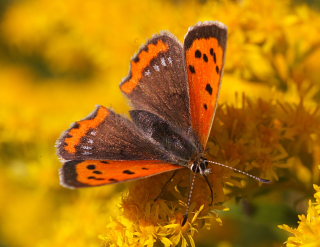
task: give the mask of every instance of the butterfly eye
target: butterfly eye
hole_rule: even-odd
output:
[[[207,167],[207,162],[205,161],[201,161],[200,164],[200,169],[201,171],[205,171]]]
[[[194,173],[200,173],[200,169],[198,165],[199,164],[193,163],[190,168]]]

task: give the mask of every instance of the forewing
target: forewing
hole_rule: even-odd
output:
[[[185,38],[184,45],[185,52],[186,66],[188,77],[190,104],[192,127],[197,134],[203,147],[207,146],[206,145],[211,128],[216,108],[224,65],[227,36],[227,27],[223,24],[219,22],[202,22],[204,23],[199,23],[195,26],[190,28]]]
[[[72,161],[66,162],[60,172],[60,181],[63,186],[72,188],[87,187],[98,186],[102,185],[122,182],[144,178],[165,172],[181,169],[182,167],[180,166],[169,164],[162,161],[120,161],[108,160],[100,161],[94,160],[78,161]]]
[[[64,133],[58,142],[58,153],[63,160],[105,160],[109,159],[116,160],[167,160],[166,156],[162,151],[160,147],[147,137],[136,127],[134,123],[125,118],[102,106],[98,106],[96,110],[88,117],[83,120],[74,123],[71,128]]]
[[[150,111],[161,117],[172,125],[188,133],[191,128],[191,121],[189,107],[189,103],[187,79],[184,63],[184,57],[183,48],[179,41],[170,33],[166,32],[155,36],[144,45],[131,61],[131,68],[128,77],[124,79],[120,86],[123,93],[130,99],[134,109]]]

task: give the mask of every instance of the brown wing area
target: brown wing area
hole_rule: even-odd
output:
[[[98,106],[96,110],[85,119],[74,123],[71,128],[64,133],[57,143],[58,153],[63,160],[103,160],[107,159],[118,160],[170,160],[161,147],[139,130],[134,123],[120,115],[102,106]]]
[[[217,104],[224,65],[227,35],[227,29],[224,24],[217,22],[203,22],[205,23],[200,23],[190,29],[186,36],[184,46],[185,50],[186,66],[188,74],[190,104],[192,124],[193,128],[198,135],[202,146],[205,147],[209,135]]]
[[[183,48],[180,42],[170,33],[166,32],[155,36],[147,42],[134,57],[131,62],[131,68],[128,77],[124,79],[120,86],[121,91],[130,99],[134,109],[149,111],[161,117],[175,127],[180,129],[188,135],[191,128],[191,120],[190,116],[188,92],[187,76],[184,65],[184,57]]]
[[[158,174],[183,168],[184,167],[165,163],[162,161],[116,161],[108,160],[104,161],[90,160],[85,161],[72,161],[66,162],[61,170],[60,175],[61,184],[66,187],[75,188],[97,186],[108,184],[117,183],[144,178]]]

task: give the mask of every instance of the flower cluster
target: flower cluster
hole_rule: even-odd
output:
[[[289,237],[286,243],[286,247],[309,246],[319,246],[320,226],[320,188],[318,185],[314,185],[314,188],[317,192],[314,194],[315,202],[309,201],[309,206],[307,211],[307,215],[299,215],[299,224],[297,228],[293,228],[286,225],[282,225],[278,227],[287,231],[294,236]]]
[[[320,122],[320,114],[316,112],[310,112],[301,105],[294,106],[268,102],[262,100],[252,101],[244,97],[240,105],[226,105],[219,107],[208,146],[209,158],[215,161],[223,162],[227,165],[274,181],[273,185],[266,185],[268,190],[279,188],[281,182],[277,182],[280,174],[282,180],[297,179],[290,185],[295,186],[308,193],[306,186],[310,180],[317,180],[318,176],[313,171],[317,164],[316,153],[320,146],[319,138],[320,134],[318,127]],[[244,175],[216,165],[211,165],[212,172],[209,176],[215,193],[214,204],[210,206],[210,192],[204,180],[200,178],[196,181],[195,191],[192,198],[191,215],[199,216],[191,221],[187,227],[180,227],[186,207],[186,201],[190,185],[189,183],[190,171],[186,170],[177,174],[171,182],[164,188],[164,184],[171,175],[163,175],[150,178],[137,182],[129,189],[128,195],[123,198],[118,217],[112,218],[109,224],[107,234],[103,235],[108,243],[122,243],[114,246],[129,246],[134,243],[138,246],[145,245],[159,241],[169,243],[165,246],[177,245],[177,241],[186,241],[192,245],[192,239],[195,231],[191,231],[194,227],[198,231],[203,228],[208,228],[215,221],[221,222],[219,211],[225,208],[220,204],[231,199],[257,194],[262,187],[256,185],[257,181],[252,181]],[[299,159],[304,156],[314,156],[308,164]],[[296,169],[305,171],[308,175],[309,179],[296,173]],[[141,234],[146,234],[146,228],[149,238],[141,238]],[[160,201],[154,201],[160,192],[161,196]],[[308,146],[315,148],[309,149],[303,149]],[[117,234],[110,229],[116,229]],[[161,194],[161,187],[165,192]],[[289,182],[285,182],[287,187]]]

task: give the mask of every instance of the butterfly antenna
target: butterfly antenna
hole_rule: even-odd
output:
[[[189,210],[191,202],[191,199],[194,187],[196,174],[195,172],[192,177],[192,179],[189,193],[188,197],[187,206],[186,212],[184,216],[184,218],[182,222],[182,225],[183,227],[186,223],[188,219],[189,214]],[[190,177],[191,179],[191,176]]]
[[[234,168],[218,162],[212,161],[207,160],[207,162],[211,163],[227,168],[235,171],[239,173],[243,174],[252,178],[260,182],[265,183],[271,183],[271,180],[269,180],[261,178],[258,177],[250,174],[241,170]]]

